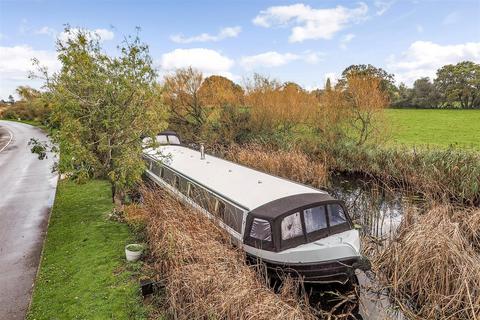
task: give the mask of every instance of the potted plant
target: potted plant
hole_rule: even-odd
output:
[[[127,261],[134,262],[138,260],[141,256],[143,252],[144,248],[145,247],[141,244],[129,244],[125,246],[125,252]]]

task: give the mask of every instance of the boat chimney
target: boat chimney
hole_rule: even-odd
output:
[[[205,158],[205,149],[203,144],[201,144],[200,147],[200,152],[201,160],[204,160]]]

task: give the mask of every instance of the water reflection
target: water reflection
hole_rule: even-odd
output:
[[[331,187],[329,191],[334,197],[344,201],[354,222],[362,227],[362,234],[374,239],[378,250],[384,247],[386,241],[393,238],[396,230],[400,224],[407,208],[418,205],[421,200],[407,191],[386,188],[376,181],[372,180],[367,181],[354,177],[336,174],[331,179]],[[392,319],[399,320],[406,319],[389,299],[387,290],[380,285],[372,272],[364,273],[358,269],[356,273],[359,283],[359,313],[363,319],[376,320]]]
[[[336,174],[331,179],[331,186],[329,191],[334,197],[342,200],[345,202],[351,216],[355,223],[362,226],[362,230],[364,234],[374,237],[379,240],[385,240],[391,237],[401,222],[404,213],[408,205],[412,205],[417,201],[415,197],[401,190],[386,188],[374,180],[367,181],[360,179]]]

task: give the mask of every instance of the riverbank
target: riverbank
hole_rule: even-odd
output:
[[[31,307],[27,319],[34,319],[147,319],[147,311],[143,305],[136,276],[139,268],[138,264],[126,264],[124,256],[124,245],[133,240],[134,236],[126,224],[107,219],[113,208],[111,201],[109,184],[104,181],[92,181],[81,185],[68,181],[61,181],[58,186],[57,194],[51,217],[39,272],[37,276]]]

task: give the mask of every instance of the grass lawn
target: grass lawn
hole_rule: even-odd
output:
[[[460,148],[480,150],[480,110],[439,110],[431,109],[427,110],[417,109],[387,109],[386,114],[392,125],[392,139],[391,143],[410,145],[430,145],[444,147],[454,146]]]
[[[138,283],[134,278],[138,264],[127,265],[124,256],[124,245],[134,239],[127,225],[106,219],[107,215],[112,209],[109,184],[104,181],[94,181],[81,185],[66,181],[59,183],[49,227],[40,269],[35,286],[32,303],[27,319],[147,319],[147,312],[142,303]]]

